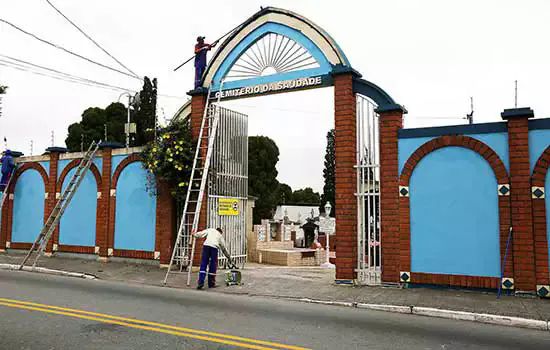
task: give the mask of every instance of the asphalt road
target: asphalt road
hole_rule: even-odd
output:
[[[503,349],[550,349],[550,332],[486,325],[476,323],[309,304],[278,300],[221,294],[208,291],[184,291],[166,288],[93,280],[85,280],[24,272],[0,271],[0,349],[235,349],[244,348],[267,349],[439,349]]]

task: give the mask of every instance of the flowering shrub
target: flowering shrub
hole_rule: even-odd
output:
[[[149,170],[148,189],[152,194],[157,194],[156,187],[156,178],[161,179],[166,181],[170,184],[172,197],[180,200],[185,198],[191,172],[194,154],[194,146],[191,136],[189,120],[174,122],[167,127],[158,131],[156,139],[146,145],[142,153],[144,167]]]

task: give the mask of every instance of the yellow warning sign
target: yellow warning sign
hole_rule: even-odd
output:
[[[218,214],[221,215],[239,215],[239,201],[238,199],[230,198],[219,198],[218,207]]]

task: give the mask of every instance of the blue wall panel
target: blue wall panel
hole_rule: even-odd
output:
[[[465,136],[469,136],[485,143],[494,150],[503,162],[508,172],[509,172],[509,160],[508,137],[507,133],[485,133],[481,134],[465,134]],[[398,141],[398,154],[399,174],[400,174],[406,162],[413,153],[421,146],[425,143],[437,137],[435,136],[430,136],[428,137],[422,137],[400,138]]]
[[[400,175],[403,168],[407,161],[414,152],[425,143],[437,137],[419,137],[417,138],[404,138],[398,140],[398,157],[399,173]]]
[[[142,164],[137,161],[128,165],[121,173],[117,184],[116,193],[116,200],[114,246],[115,249],[154,251],[156,215],[156,198],[146,191],[146,171],[142,168]]]
[[[509,155],[508,136],[508,132],[502,133],[495,133],[473,134],[464,134],[483,142],[495,151],[495,152],[503,162],[508,173],[509,173]]]
[[[49,174],[50,162],[48,161],[42,161],[38,163],[45,169],[45,170],[47,174]]]
[[[30,169],[23,172],[17,180],[14,195],[12,233],[11,241],[16,242],[32,243],[37,237],[43,225],[44,220],[45,185],[39,172],[33,169]]]
[[[479,155],[473,151],[462,147],[447,147],[432,152],[419,162],[412,175],[410,183],[411,239],[411,271],[429,273],[496,277],[500,275],[500,256],[497,182],[491,166]]]
[[[545,201],[546,209],[547,231],[547,236],[548,248],[549,268],[550,266],[550,196],[548,195],[550,190],[550,171],[548,171],[546,176],[545,189]]]
[[[89,170],[85,175],[72,200],[60,221],[60,229],[59,244],[64,245],[95,246],[96,228],[97,190],[97,184],[95,178]],[[63,185],[63,190],[65,189],[77,168],[72,168],[65,178]]]
[[[550,144],[550,130],[533,130],[529,132],[529,152],[530,164],[531,174],[533,170],[539,157]]]
[[[72,160],[73,159],[65,159],[63,160],[59,160],[58,163],[58,169],[57,176],[58,180],[60,178],[61,174],[65,168]]]
[[[112,157],[111,170],[111,175],[112,177],[114,173],[119,164],[128,156],[126,155],[117,155]]]

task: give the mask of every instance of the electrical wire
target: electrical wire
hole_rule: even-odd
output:
[[[99,66],[106,69],[131,77],[135,79],[142,80],[141,78],[131,74],[103,64],[95,61],[84,56],[64,48],[47,40],[41,38],[17,26],[10,22],[0,18],[0,22],[4,23],[25,34],[32,37],[37,40],[48,45],[56,48],[88,62]]]
[[[30,62],[27,66],[23,64],[7,61],[0,58],[0,65],[6,67],[16,69],[25,72],[31,73],[37,75],[48,77],[59,80],[67,82],[76,83],[88,86],[95,87],[117,91],[123,91],[136,92],[135,90],[129,89],[92,80],[85,78],[62,72],[49,68],[36,65],[35,66],[43,70],[52,72],[56,74],[54,74],[37,71]]]
[[[134,76],[141,79],[138,75],[122,63],[111,54],[93,39],[86,33],[77,25],[57,8],[57,7],[48,0],[45,0],[52,8],[66,20],[82,34],[96,46],[100,49],[106,54],[110,57]]]

